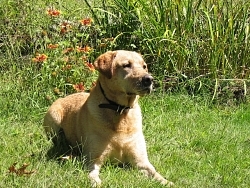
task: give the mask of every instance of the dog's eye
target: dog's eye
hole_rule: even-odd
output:
[[[145,65],[143,65],[143,69],[146,69],[148,67]]]
[[[131,68],[131,63],[126,63],[128,64],[124,64],[123,67],[124,68]]]

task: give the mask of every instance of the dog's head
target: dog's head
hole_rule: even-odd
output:
[[[95,68],[100,72],[100,76],[109,87],[129,95],[138,95],[142,96],[151,92],[153,83],[153,78],[148,72],[147,66],[143,59],[141,55],[135,52],[129,51],[119,50],[117,51],[109,51],[105,53],[98,57],[94,64]]]

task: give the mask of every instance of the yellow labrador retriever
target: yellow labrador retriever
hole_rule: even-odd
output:
[[[49,109],[44,119],[44,128],[48,136],[57,135],[61,129],[72,147],[81,145],[82,149],[82,153],[86,156],[88,163],[89,171],[89,177],[93,186],[98,186],[102,183],[99,177],[99,172],[101,167],[107,158],[122,163],[129,163],[137,167],[144,172],[147,176],[152,177],[163,184],[173,185],[172,183],[163,178],[155,169],[149,161],[147,155],[146,146],[142,130],[142,121],[141,110],[138,102],[139,96],[143,96],[150,93],[152,89],[152,83],[153,77],[148,73],[147,66],[141,55],[135,52],[120,50],[116,51],[109,51],[98,57],[94,64],[95,68],[99,71],[99,75],[96,86],[92,89],[90,93],[78,93],[56,100]]]

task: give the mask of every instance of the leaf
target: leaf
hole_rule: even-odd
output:
[[[29,171],[26,170],[26,168],[30,165],[25,163],[22,165],[23,166],[18,169],[16,167],[17,162],[14,163],[9,167],[9,173],[13,173],[19,176],[25,175],[29,175],[34,173],[36,172],[35,170]]]
[[[16,173],[16,168],[15,167],[17,163],[16,161],[15,163],[11,164],[13,165],[9,167],[9,173]]]

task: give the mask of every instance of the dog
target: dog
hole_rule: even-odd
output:
[[[115,162],[128,163],[136,167],[145,173],[149,177],[151,177],[163,184],[172,186],[174,184],[167,180],[158,173],[148,159],[145,141],[142,129],[142,121],[141,110],[138,101],[139,97],[149,94],[152,90],[153,78],[148,72],[147,65],[144,61],[141,55],[136,52],[121,50],[109,51],[99,56],[94,63],[94,67],[100,73],[95,86],[91,89],[90,93],[83,92],[69,95],[64,98],[57,99],[51,106],[45,116],[43,126],[49,138],[56,138],[62,129],[67,140],[72,147],[77,147],[81,146],[81,150],[86,158],[89,170],[89,178],[93,187],[100,186],[101,182],[99,175],[100,168],[107,159]]]

